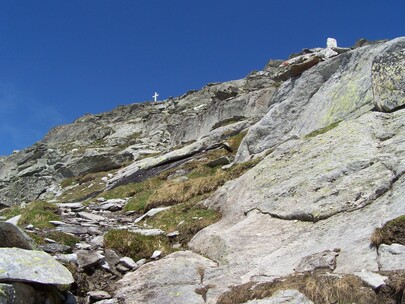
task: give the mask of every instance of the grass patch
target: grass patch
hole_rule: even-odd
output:
[[[17,224],[22,225],[27,225],[32,224],[34,227],[43,229],[44,228],[51,228],[54,226],[48,221],[61,220],[60,216],[58,214],[58,207],[54,204],[42,201],[35,201],[27,204],[26,208],[21,209],[21,217]]]
[[[35,228],[51,228],[54,226],[48,222],[54,220],[60,220],[60,216],[58,214],[58,207],[54,204],[43,201],[36,201],[28,203],[23,209],[21,206],[15,206],[5,209],[0,212],[0,215],[4,216],[7,219],[11,218],[17,215],[21,214],[21,217],[18,223],[19,226],[32,224]]]
[[[21,207],[17,205],[13,205],[13,206],[0,210],[0,216],[2,216],[7,220],[11,218],[20,214],[21,214]]]
[[[340,121],[337,121],[327,126],[313,131],[306,135],[305,136],[304,138],[312,138],[321,134],[323,134],[337,127],[340,123]]]
[[[167,232],[179,231],[179,235],[176,240],[185,246],[197,232],[206,227],[216,222],[220,219],[220,215],[217,211],[201,207],[195,203],[199,201],[203,198],[200,196],[186,203],[179,204],[169,209],[159,213],[153,217],[146,220],[147,224],[163,230]]]
[[[170,246],[168,240],[166,236],[145,236],[125,230],[109,230],[104,236],[104,244],[106,248],[114,249],[122,255],[130,257],[136,261],[143,258],[149,259],[155,250],[161,250],[165,255],[173,251]]]
[[[105,187],[105,182],[101,179],[108,174],[105,172],[98,172],[96,173],[89,173],[85,175],[72,178],[65,179],[61,184],[62,188],[66,188],[71,185],[78,184],[78,185],[70,189],[65,189],[64,193],[56,199],[61,203],[65,202],[78,201],[85,199],[95,193],[102,191]]]
[[[381,228],[376,228],[370,238],[370,242],[372,247],[377,247],[382,244],[390,245],[393,243],[397,243],[405,246],[405,214],[383,224],[385,225]]]
[[[272,296],[275,292],[280,290],[295,289],[306,295],[311,300],[316,304],[335,304],[340,303],[375,304],[380,303],[377,296],[371,288],[365,286],[363,282],[357,277],[353,275],[335,276],[331,275],[309,274],[300,274],[298,275],[293,275],[279,279],[269,283],[249,283],[242,285],[232,287],[230,291],[223,294],[218,300],[217,304],[230,304],[243,303],[255,299],[261,299]]]

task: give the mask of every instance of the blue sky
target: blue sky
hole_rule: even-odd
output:
[[[405,25],[405,0],[368,1],[358,0],[323,1],[219,0],[45,0],[0,0],[0,155],[10,154],[14,149],[22,149],[41,139],[52,126],[69,123],[87,113],[97,113],[110,110],[118,106],[152,99],[153,91],[158,91],[161,99],[182,94],[190,89],[199,89],[209,82],[232,80],[244,77],[252,70],[260,70],[269,59],[282,59],[302,48],[324,46],[327,37],[335,37],[341,46],[352,46],[358,38],[376,39],[393,38],[404,35]]]

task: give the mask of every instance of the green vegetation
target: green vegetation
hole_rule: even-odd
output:
[[[143,258],[150,258],[155,250],[160,250],[164,253],[167,254],[173,251],[170,245],[166,236],[145,236],[125,230],[110,230],[105,234],[104,239],[104,244],[106,248],[110,248],[116,250],[121,254],[125,256],[129,256],[136,261]]]
[[[311,138],[317,136],[321,134],[323,134],[335,128],[339,125],[340,121],[337,121],[325,127],[315,130],[310,133],[306,135],[305,134],[305,138]]]
[[[387,244],[389,245],[393,243],[397,243],[405,246],[405,214],[387,222],[382,228],[376,228],[370,238],[370,242],[372,247],[377,247],[382,244]]]
[[[24,207],[18,206],[14,206],[5,209],[0,212],[0,216],[1,215],[8,219],[17,215],[21,214],[21,217],[18,223],[20,225],[26,225],[31,224],[35,227],[40,228],[49,228],[54,227],[48,222],[54,220],[60,220],[60,216],[58,214],[58,207],[54,204],[42,201],[33,201]]]
[[[68,178],[61,182],[61,186],[64,188],[75,185],[74,187],[66,189],[62,195],[56,199],[61,203],[65,202],[79,201],[95,193],[99,192],[103,190],[106,182],[102,181],[102,177],[106,176],[107,172],[98,172],[96,173],[89,173],[79,177]]]

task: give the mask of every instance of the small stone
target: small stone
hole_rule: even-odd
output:
[[[76,253],[72,253],[74,254],[57,254],[55,257],[55,259],[63,263],[67,264],[72,262],[74,263],[76,262],[78,258]]]
[[[77,260],[78,266],[84,269],[87,268],[94,266],[100,263],[104,258],[104,256],[98,253],[93,251],[80,250],[76,252],[77,256]]]
[[[146,259],[141,259],[136,262],[136,263],[139,267],[145,264],[146,263]]]
[[[213,168],[217,166],[222,166],[227,165],[231,163],[229,158],[227,156],[223,156],[219,158],[218,158],[207,163],[205,165],[211,168]]]
[[[42,250],[48,253],[64,253],[71,252],[72,248],[69,246],[57,243],[50,243],[42,246],[41,245]]]
[[[115,265],[119,263],[120,258],[114,250],[110,249],[106,249],[104,253],[106,262],[107,262],[111,265]]]
[[[97,201],[101,203],[106,201],[107,200],[103,197],[100,197],[96,199]]]
[[[97,236],[90,240],[90,244],[94,247],[102,247],[104,244],[104,236]]]
[[[385,284],[385,282],[388,278],[379,274],[368,271],[362,270],[364,271],[353,273],[357,276],[365,283],[374,289],[376,289]]]
[[[90,299],[97,301],[100,300],[110,299],[111,297],[112,296],[108,293],[104,291],[91,291],[87,293],[90,297]]]
[[[65,225],[66,225],[66,223],[62,221],[50,221],[48,222],[56,226]]]
[[[35,229],[33,228],[35,227],[31,224],[30,224],[26,226],[26,229],[31,230]]]
[[[123,274],[129,272],[131,269],[121,264],[119,264],[116,266],[116,270]]]
[[[162,252],[158,250],[154,251],[151,257],[151,259],[158,259],[161,255]]]
[[[49,243],[56,243],[56,241],[49,238],[46,238],[43,240]]]
[[[58,204],[57,203],[58,207],[62,208],[73,209],[78,209],[83,207],[83,204],[79,202],[75,202],[77,203],[62,203]]]
[[[79,212],[78,215],[83,218],[86,219],[97,222],[99,221],[103,221],[106,219],[103,217],[92,213],[86,212]]]
[[[91,245],[86,243],[76,243],[76,245],[75,245],[77,249],[86,250],[87,250],[91,249]]]
[[[135,269],[139,267],[137,264],[132,258],[128,257],[124,257],[120,259],[119,262],[126,267],[131,269]]]
[[[173,231],[175,232],[168,233],[167,236],[170,237],[175,237],[179,235],[180,234],[179,231]]]
[[[74,225],[76,226],[60,226],[56,228],[56,229],[65,233],[69,233],[79,235],[83,234],[87,234],[88,233],[88,229],[85,227]]]
[[[183,246],[179,243],[177,243],[173,245],[172,248],[175,249],[179,249]]]

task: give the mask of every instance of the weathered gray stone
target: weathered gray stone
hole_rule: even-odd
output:
[[[112,298],[111,297],[111,296],[108,292],[104,291],[92,291],[88,292],[88,294],[91,300],[96,301],[108,299]]]
[[[29,282],[46,284],[67,285],[71,284],[74,281],[71,273],[51,256],[41,251],[27,250],[16,248],[0,248],[0,282]]]
[[[124,257],[119,260],[119,262],[125,266],[126,267],[127,267],[131,269],[135,269],[139,267],[135,261],[133,259],[129,257]]]
[[[392,45],[396,44],[395,40],[389,44],[378,44],[357,49],[320,63],[304,73],[297,79],[291,79],[283,83],[272,100],[272,105],[269,111],[260,121],[250,128],[237,153],[236,162],[247,161],[251,155],[261,153],[267,149],[272,148],[288,140],[305,136],[316,130],[324,128],[347,118],[359,116],[374,108],[374,98],[372,90],[373,85],[371,68],[374,58]]]
[[[303,294],[296,290],[280,290],[275,292],[272,296],[264,299],[258,300],[254,300],[243,303],[245,304],[312,304],[314,303]]]
[[[381,244],[378,249],[380,268],[380,270],[396,270],[405,269],[405,245],[395,244],[389,245]]]
[[[374,102],[377,108],[382,111],[391,111],[397,108],[405,105],[405,37],[401,37],[385,43],[389,46],[385,50],[375,57],[373,61],[372,72]]]
[[[139,222],[145,218],[148,217],[152,217],[158,213],[159,213],[166,210],[170,208],[171,207],[161,207],[157,208],[153,208],[151,209],[143,215],[135,219],[134,223],[138,223]]]
[[[83,212],[78,212],[78,215],[83,218],[86,219],[96,222],[100,221],[104,221],[105,219],[105,217],[99,215],[93,214],[95,213]]]
[[[370,248],[370,237],[376,227],[405,213],[403,201],[405,186],[405,142],[405,109],[389,114],[370,112],[356,119],[349,120],[322,134],[282,144],[257,165],[238,179],[227,183],[205,202],[206,206],[221,210],[222,217],[220,221],[198,232],[189,244],[191,249],[218,262],[220,268],[205,272],[204,283],[215,285],[207,294],[208,302],[213,302],[224,289],[219,286],[247,283],[255,277],[273,278],[291,274],[304,257],[332,248],[340,248],[339,256],[336,260],[335,273],[354,273],[363,270],[378,271],[383,258],[379,262],[375,249]],[[386,269],[404,269],[403,263],[398,263]]]
[[[195,292],[195,289],[203,287],[202,282],[206,268],[216,268],[216,263],[189,251],[173,253],[158,261],[148,263],[139,268],[136,272],[127,273],[118,283],[118,288],[114,296],[117,298],[122,298],[124,304],[135,303],[160,303],[164,304],[169,303],[176,303],[201,304],[205,303],[203,297]]]
[[[93,251],[81,250],[77,250],[79,251],[76,251],[77,256],[77,260],[78,266],[85,269],[86,268],[92,267],[97,265],[102,261],[104,260],[104,256],[97,252]]]
[[[23,231],[13,224],[6,222],[0,222],[0,247],[14,247],[31,250],[35,248],[33,240]]]
[[[213,168],[214,167],[222,165],[226,165],[230,163],[230,159],[228,157],[224,156],[217,159],[211,161],[206,164],[206,166]]]
[[[104,244],[104,236],[99,236],[95,237],[90,240],[90,244],[94,247],[99,248],[97,247],[102,247]]]
[[[57,243],[51,243],[41,246],[42,250],[43,250],[48,253],[68,253],[72,251],[72,248],[69,246]]]
[[[333,271],[336,266],[336,257],[338,254],[338,252],[330,250],[327,250],[322,252],[313,254],[305,257],[301,260],[299,264],[294,270],[297,272],[311,272],[319,270],[328,271]]]
[[[368,271],[363,271],[359,272],[353,273],[357,276],[365,283],[374,289],[376,289],[385,284],[385,283],[388,278],[377,273],[372,272]]]
[[[87,227],[75,225],[68,225],[64,226],[58,226],[56,229],[65,233],[69,233],[79,235],[83,234],[87,234],[89,231],[89,229]]]

